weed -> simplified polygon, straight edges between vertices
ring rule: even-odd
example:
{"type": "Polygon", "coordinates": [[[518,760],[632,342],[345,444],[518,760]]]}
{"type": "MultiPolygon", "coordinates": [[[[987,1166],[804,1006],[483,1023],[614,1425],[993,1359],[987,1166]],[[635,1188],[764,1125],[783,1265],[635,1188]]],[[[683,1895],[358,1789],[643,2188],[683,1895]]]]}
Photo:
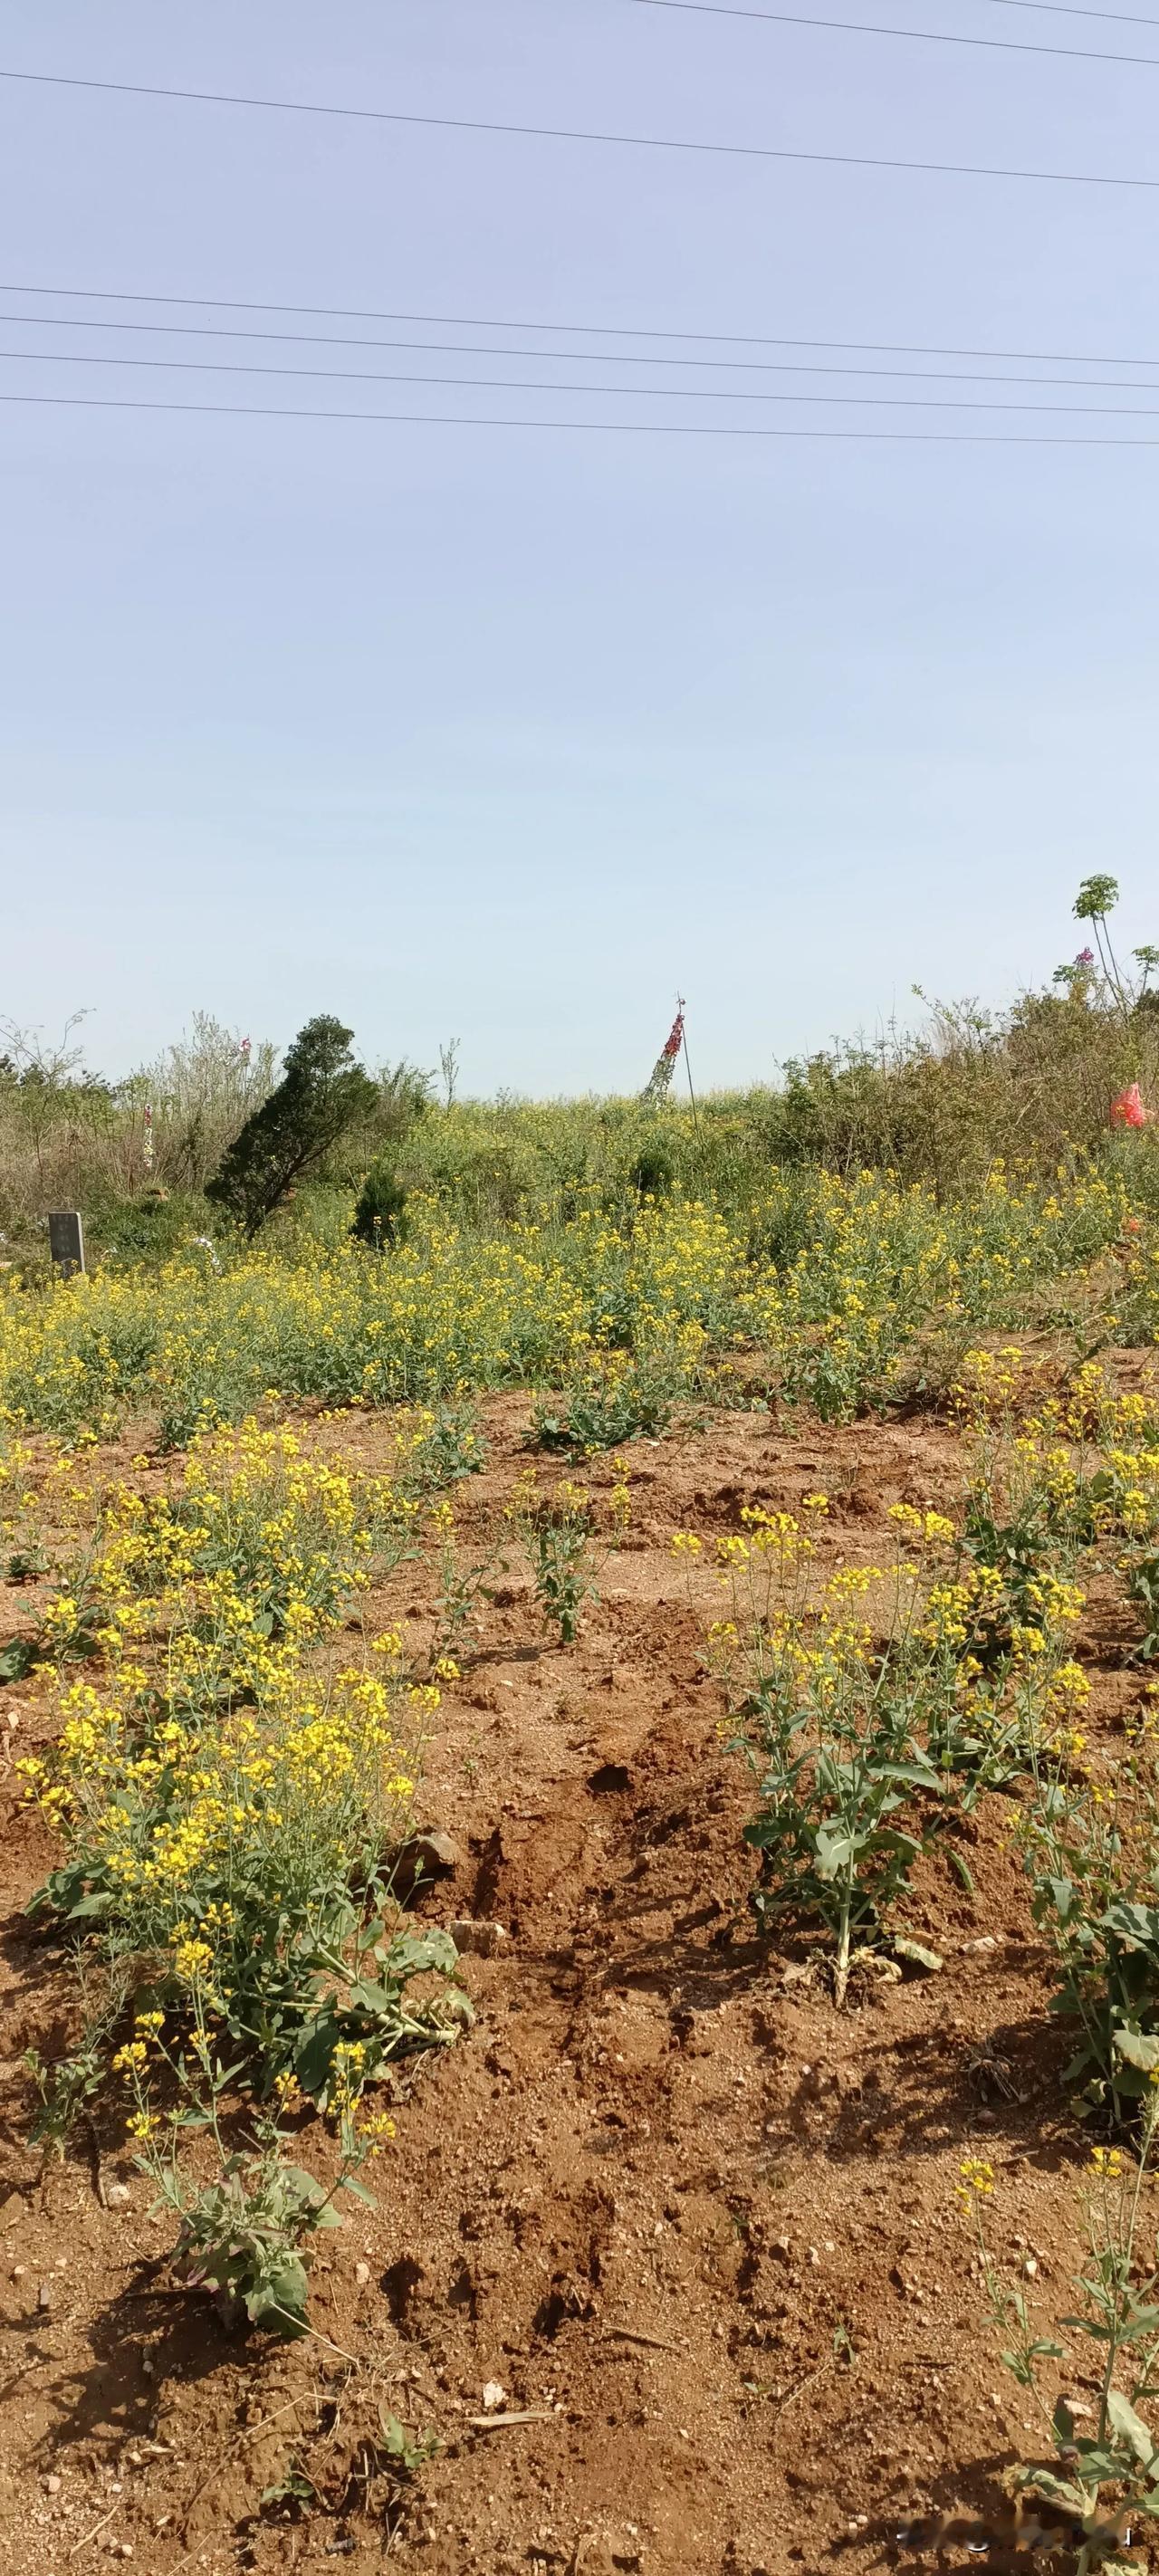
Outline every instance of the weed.
{"type": "Polygon", "coordinates": [[[282,2475],[262,2490],[259,2500],[260,2510],[280,2505],[294,2507],[310,2504],[317,2499],[317,2489],[292,2456],[282,2475]]]}
{"type": "Polygon", "coordinates": [[[423,2434],[412,2432],[384,2406],[379,2409],[380,2440],[377,2446],[382,2463],[390,2469],[396,2477],[410,2477],[439,2454],[443,2446],[438,2437],[430,2432],[423,2434]]]}
{"type": "Polygon", "coordinates": [[[62,2161],[79,2113],[101,2092],[107,2079],[107,2052],[98,2042],[91,2040],[67,2056],[45,2065],[35,2047],[25,2050],[22,2061],[39,2097],[40,2108],[33,2118],[28,2132],[31,2144],[43,2146],[50,2157],[62,2161]]]}
{"type": "MultiPolygon", "coordinates": [[[[309,2282],[302,2250],[305,2239],[316,2230],[340,2223],[320,2184],[300,2168],[284,2163],[274,2142],[266,2142],[257,2153],[233,2152],[224,2158],[218,2179],[193,2193],[176,2163],[154,2174],[162,2200],[179,2215],[180,2229],[174,2256],[190,2286],[203,2285],[243,2305],[249,2322],[293,2335],[304,2329],[309,2282]]],[[[139,2160],[147,2171],[154,2170],[144,2153],[139,2160]]]]}
{"type": "Polygon", "coordinates": [[[29,2126],[30,2143],[41,2146],[50,2160],[62,2160],[77,2122],[107,2085],[111,2038],[124,2012],[129,1984],[119,1962],[97,1987],[80,1943],[74,1949],[72,1968],[83,2023],[79,2043],[67,2054],[46,2064],[35,2047],[25,2050],[22,2061],[40,2102],[29,2126]]]}
{"type": "Polygon", "coordinates": [[[483,1471],[487,1459],[487,1444],[479,1428],[474,1408],[467,1403],[443,1403],[415,1415],[416,1434],[410,1466],[405,1478],[407,1493],[423,1493],[483,1471]]]}
{"type": "Polygon", "coordinates": [[[1143,1612],[1144,1632],[1133,1651],[1140,1661],[1151,1661],[1159,1652],[1159,1553],[1150,1552],[1137,1555],[1128,1565],[1127,1586],[1129,1598],[1143,1612]]]}

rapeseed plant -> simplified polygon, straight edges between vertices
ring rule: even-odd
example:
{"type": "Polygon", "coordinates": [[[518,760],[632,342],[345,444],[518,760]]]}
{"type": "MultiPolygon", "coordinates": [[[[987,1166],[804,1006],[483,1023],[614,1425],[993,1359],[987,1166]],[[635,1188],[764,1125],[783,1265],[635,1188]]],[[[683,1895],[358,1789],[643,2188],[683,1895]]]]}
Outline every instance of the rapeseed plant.
{"type": "Polygon", "coordinates": [[[534,1468],[526,1469],[518,1480],[506,1515],[522,1546],[531,1574],[534,1593],[546,1623],[556,1628],[562,1646],[575,1642],[583,1600],[598,1597],[596,1578],[608,1555],[619,1545],[630,1520],[631,1498],[625,1461],[616,1460],[617,1479],[608,1497],[608,1528],[600,1549],[595,1503],[590,1493],[566,1478],[547,1494],[540,1492],[534,1468]]]}
{"type": "Polygon", "coordinates": [[[162,2011],[138,2012],[132,2036],[111,2059],[135,2106],[125,2124],[136,2147],[136,2162],[157,2188],[157,2207],[170,2209],[180,2223],[173,2259],[191,2286],[204,2286],[243,2306],[250,2322],[291,2337],[308,2331],[309,2237],[341,2223],[334,2205],[342,2190],[372,2200],[356,2173],[395,2131],[387,2114],[361,2115],[364,2050],[341,2049],[338,2170],[328,2188],[284,2155],[292,2135],[285,2125],[301,2105],[294,2079],[284,2075],[274,2083],[274,2106],[256,2118],[250,2143],[231,2147],[223,2128],[223,2111],[238,2070],[221,2062],[217,2000],[204,1984],[203,1945],[189,1942],[181,1971],[189,1992],[189,2016],[182,2039],[167,2044],[162,2011]],[[188,2174],[182,2152],[188,2130],[206,2132],[218,2167],[213,2181],[200,2185],[188,2174]]]}
{"type": "MultiPolygon", "coordinates": [[[[813,1494],[798,1514],[745,1507],[741,1530],[716,1540],[717,1576],[729,1594],[729,1615],[708,1628],[708,1662],[724,1686],[735,1749],[758,1780],[759,1805],[744,1834],[762,1859],[752,1902],[762,1927],[792,1916],[821,1923],[833,1945],[835,1997],[843,2002],[855,1945],[904,1935],[895,1913],[919,1853],[954,1809],[967,1809],[984,1789],[1004,1786],[1025,1768],[1043,1734],[1044,1711],[1054,1722],[1080,1702],[1085,1683],[1070,1655],[1069,1632],[1082,1609],[1074,1587],[1046,1571],[1030,1581],[1025,1601],[1013,1602],[997,1569],[963,1560],[958,1532],[948,1514],[894,1505],[894,1563],[846,1568],[823,1580],[817,1569],[814,1531],[828,1505],[813,1494]],[[1000,1659],[977,1651],[997,1621],[1006,1639],[1000,1659]]],[[[693,1566],[703,1549],[696,1533],[683,1532],[673,1539],[673,1554],[693,1566]]]]}
{"type": "Polygon", "coordinates": [[[987,2241],[986,2216],[996,2194],[993,2168],[974,2156],[963,2161],[956,2195],[973,2240],[992,2322],[1002,2341],[1002,2362],[1038,2414],[1046,2457],[1020,2463],[1010,2483],[1028,2506],[1015,2523],[1014,2541],[1053,2554],[1064,2549],[1078,2576],[1125,2576],[1134,2559],[1123,2557],[1138,2529],[1159,2519],[1159,2440],[1138,2407],[1154,2400],[1159,2352],[1159,2272],[1140,2257],[1159,2103],[1153,2083],[1145,2104],[1138,2153],[1132,2157],[1116,2146],[1092,2148],[1081,2182],[1079,2199],[1087,2257],[1073,2282],[1078,2308],[1039,2331],[1023,2291],[1004,2281],[987,2241]],[[1090,2411],[1066,2394],[1050,2395],[1043,2378],[1082,2375],[1088,2364],[1096,2373],[1094,2405],[1090,2411]],[[1079,2351],[1061,2337],[1085,2339],[1079,2351]]]}
{"type": "MultiPolygon", "coordinates": [[[[814,1528],[828,1507],[825,1496],[813,1495],[801,1515],[746,1506],[741,1531],[717,1539],[718,1578],[728,1593],[730,1615],[709,1630],[709,1662],[723,1682],[735,1731],[731,1740],[757,1779],[759,1805],[744,1834],[761,1859],[753,1903],[762,1929],[787,1915],[819,1921],[834,1945],[834,1997],[844,2003],[854,1946],[884,1932],[930,1828],[918,1802],[940,1800],[944,1780],[928,1743],[931,1675],[942,1671],[941,1632],[924,1639],[919,1618],[922,1580],[904,1545],[916,1533],[922,1554],[943,1550],[954,1529],[939,1513],[903,1515],[893,1567],[848,1567],[823,1582],[816,1573],[814,1528]],[[875,1627],[885,1623],[885,1647],[876,1642],[875,1627]]],[[[688,1557],[693,1534],[677,1534],[673,1550],[688,1557]]]]}
{"type": "Polygon", "coordinates": [[[1065,2076],[1080,2089],[1080,2108],[1101,2113],[1120,2126],[1136,2126],[1159,2064],[1159,1721],[1153,1694],[1128,1731],[1125,1753],[1112,1759],[1091,1746],[1080,1722],[1089,1685],[1080,1667],[1063,1660],[1029,1730],[1027,1799],[1013,1829],[1032,1888],[1033,1912],[1054,1946],[1063,1979],[1051,2008],[1078,2024],[1079,2044],[1065,2076]]]}
{"type": "MultiPolygon", "coordinates": [[[[81,1579],[57,1593],[44,1622],[61,1717],[56,1743],[18,1768],[64,1850],[33,1908],[100,1963],[119,2005],[135,1985],[149,2009],[114,2062],[137,2090],[129,2132],[182,2221],[182,2250],[197,2253],[205,2277],[296,2314],[297,2245],[329,2200],[287,2165],[265,2107],[251,2149],[226,2153],[215,2114],[208,2121],[223,2157],[218,2181],[189,2196],[163,2106],[142,2091],[150,2049],[164,2057],[174,2082],[190,2064],[198,2083],[286,2103],[288,2086],[337,2117],[345,2180],[387,2127],[385,2115],[361,2116],[361,2098],[399,2049],[449,2042],[467,2012],[449,1936],[402,1929],[389,1891],[394,1856],[409,1832],[416,1762],[439,1689],[409,1678],[397,1632],[381,1631],[360,1661],[337,1661],[326,1643],[377,1571],[409,1548],[419,1505],[390,1480],[353,1478],[286,1432],[250,1423],[201,1435],[168,1492],[144,1497],[128,1486],[68,1485],[78,1538],[91,1511],[81,1579]],[[66,1670],[82,1619],[92,1661],[83,1678],[66,1670]],[[247,2247],[246,2268],[228,2270],[215,2229],[247,2247]]],[[[41,2132],[48,2137],[99,2089],[103,2053],[91,2046],[69,2071],[31,2069],[42,2096],[41,2132]]],[[[400,1471],[420,1458],[428,1427],[421,1422],[398,1435],[400,1471]]]]}

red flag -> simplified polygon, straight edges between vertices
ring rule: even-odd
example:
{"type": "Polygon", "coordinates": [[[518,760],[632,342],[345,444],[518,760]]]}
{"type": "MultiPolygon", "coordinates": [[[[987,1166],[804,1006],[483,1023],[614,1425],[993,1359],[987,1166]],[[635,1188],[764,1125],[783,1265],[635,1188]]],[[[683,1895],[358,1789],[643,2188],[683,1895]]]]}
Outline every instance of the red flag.
{"type": "Polygon", "coordinates": [[[1153,1119],[1155,1113],[1142,1103],[1138,1082],[1125,1088],[1111,1103],[1110,1116],[1112,1125],[1134,1128],[1142,1127],[1153,1119]]]}

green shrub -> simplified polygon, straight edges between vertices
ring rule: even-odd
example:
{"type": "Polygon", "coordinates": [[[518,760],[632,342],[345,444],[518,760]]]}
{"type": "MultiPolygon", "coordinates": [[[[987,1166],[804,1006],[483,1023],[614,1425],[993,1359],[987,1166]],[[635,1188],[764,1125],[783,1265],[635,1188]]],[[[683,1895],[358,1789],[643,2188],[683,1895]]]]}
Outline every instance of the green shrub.
{"type": "Polygon", "coordinates": [[[627,1177],[632,1188],[642,1197],[660,1198],[670,1192],[676,1178],[676,1162],[671,1142],[662,1135],[651,1135],[645,1139],[630,1165],[627,1177]]]}
{"type": "Polygon", "coordinates": [[[350,1230],[357,1240],[380,1252],[395,1245],[404,1236],[407,1193],[391,1167],[380,1161],[368,1171],[362,1184],[350,1230]]]}
{"type": "Polygon", "coordinates": [[[104,1261],[133,1267],[166,1262],[192,1243],[205,1239],[218,1218],[200,1194],[144,1190],[130,1194],[98,1196],[86,1212],[86,1236],[89,1258],[96,1254],[104,1261]]]}

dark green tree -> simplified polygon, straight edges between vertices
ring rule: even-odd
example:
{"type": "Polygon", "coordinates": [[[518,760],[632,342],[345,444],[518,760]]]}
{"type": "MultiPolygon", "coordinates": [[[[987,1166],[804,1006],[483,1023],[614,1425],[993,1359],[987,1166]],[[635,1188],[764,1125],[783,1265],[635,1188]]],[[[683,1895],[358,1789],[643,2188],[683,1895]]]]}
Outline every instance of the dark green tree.
{"type": "Polygon", "coordinates": [[[378,1087],[351,1056],[352,1032],[330,1016],[320,1016],[308,1022],[288,1049],[283,1079],[247,1121],[206,1186],[206,1196],[229,1212],[252,1238],[298,1179],[317,1167],[350,1128],[371,1115],[378,1102],[378,1087]]]}
{"type": "Polygon", "coordinates": [[[358,1240],[379,1251],[392,1248],[405,1232],[405,1211],[407,1192],[387,1163],[380,1161],[371,1166],[364,1179],[356,1205],[351,1231],[358,1240]]]}

